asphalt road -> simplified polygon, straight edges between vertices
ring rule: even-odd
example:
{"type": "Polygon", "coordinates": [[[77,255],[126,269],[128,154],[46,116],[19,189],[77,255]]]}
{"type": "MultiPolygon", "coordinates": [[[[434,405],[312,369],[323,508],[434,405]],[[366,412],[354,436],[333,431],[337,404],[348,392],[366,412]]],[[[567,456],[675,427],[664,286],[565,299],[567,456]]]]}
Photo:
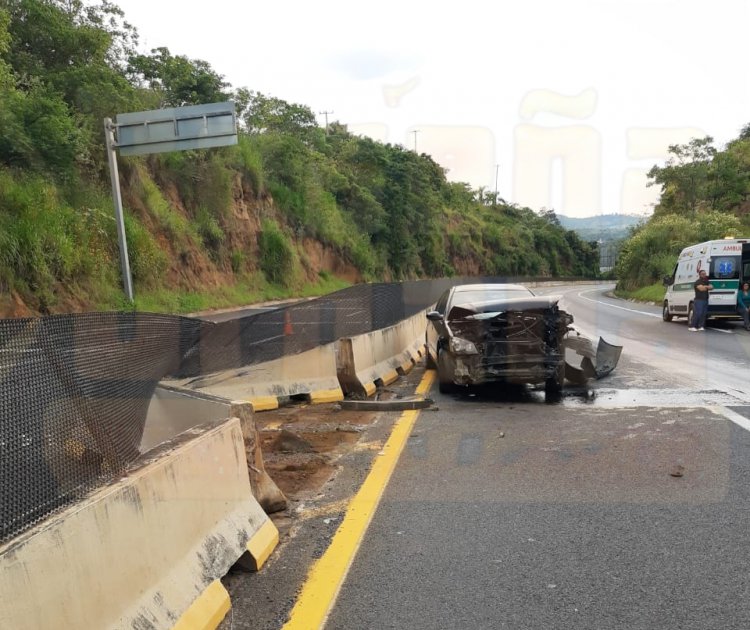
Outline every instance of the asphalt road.
{"type": "Polygon", "coordinates": [[[570,395],[559,405],[545,405],[539,393],[519,391],[491,396],[442,396],[433,390],[440,411],[421,415],[330,616],[326,628],[661,628],[750,628],[750,544],[750,432],[727,419],[719,410],[726,404],[745,414],[748,333],[729,325],[726,332],[689,333],[685,324],[661,322],[660,309],[605,298],[602,288],[567,287],[561,291],[581,330],[625,346],[620,375],[594,384],[594,396],[570,395]]]}
{"type": "Polygon", "coordinates": [[[750,496],[750,433],[705,410],[641,408],[606,412],[556,409],[541,413],[531,404],[511,407],[508,403],[440,398],[440,413],[422,417],[358,553],[326,627],[330,629],[371,628],[551,628],[694,629],[750,627],[748,515],[750,496]],[[677,464],[685,467],[682,478],[669,475],[677,464]]]}
{"type": "MultiPolygon", "coordinates": [[[[741,321],[712,321],[705,332],[690,332],[685,318],[675,318],[670,324],[661,320],[661,307],[634,303],[608,297],[607,294],[612,287],[564,287],[562,306],[574,314],[575,325],[592,338],[602,336],[609,342],[623,346],[626,354],[655,368],[672,381],[674,386],[695,389],[727,391],[750,402],[750,388],[747,369],[750,365],[750,334],[742,328],[741,321]]],[[[547,292],[558,292],[548,288],[547,292]]]]}
{"type": "MultiPolygon", "coordinates": [[[[569,389],[560,404],[545,404],[542,392],[525,389],[444,395],[431,391],[439,410],[421,413],[328,618],[326,629],[435,628],[750,629],[750,434],[749,335],[735,323],[693,334],[682,321],[662,323],[660,309],[609,298],[603,286],[534,289],[538,293],[559,293],[582,333],[624,346],[621,362],[611,375],[582,389],[569,389]]],[[[302,584],[305,569],[322,553],[320,533],[331,521],[311,517],[247,589],[230,589],[234,603],[233,628],[280,628],[291,605],[289,584],[302,584]]],[[[371,459],[363,458],[345,468],[330,490],[341,506],[343,478],[352,487],[365,473],[371,459]]]]}

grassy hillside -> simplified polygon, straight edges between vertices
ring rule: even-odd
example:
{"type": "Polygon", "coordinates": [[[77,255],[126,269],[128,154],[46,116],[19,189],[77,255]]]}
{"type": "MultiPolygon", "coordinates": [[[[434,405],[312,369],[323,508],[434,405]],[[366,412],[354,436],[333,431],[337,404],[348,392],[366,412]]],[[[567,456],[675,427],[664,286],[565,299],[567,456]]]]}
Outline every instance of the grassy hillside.
{"type": "Polygon", "coordinates": [[[597,248],[563,227],[550,214],[505,204],[461,184],[447,182],[443,169],[428,156],[352,135],[338,122],[322,130],[310,108],[241,88],[233,90],[209,64],[159,48],[146,55],[136,53],[137,34],[114,4],[93,7],[76,0],[6,0],[0,7],[0,314],[10,315],[128,307],[121,298],[117,243],[102,132],[102,118],[123,112],[234,99],[242,126],[237,147],[119,159],[126,225],[138,309],[182,312],[294,295],[326,292],[352,282],[468,274],[529,275],[592,275],[597,271],[597,248]]]}

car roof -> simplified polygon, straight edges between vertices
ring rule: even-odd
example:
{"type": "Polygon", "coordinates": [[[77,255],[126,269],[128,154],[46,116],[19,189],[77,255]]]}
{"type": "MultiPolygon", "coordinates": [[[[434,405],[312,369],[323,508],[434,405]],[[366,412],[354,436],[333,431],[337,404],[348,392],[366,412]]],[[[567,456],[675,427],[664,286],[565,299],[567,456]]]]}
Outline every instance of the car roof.
{"type": "Polygon", "coordinates": [[[496,290],[515,290],[530,291],[527,287],[517,284],[487,283],[482,284],[471,284],[457,285],[453,287],[454,292],[485,290],[489,291],[496,290]]]}

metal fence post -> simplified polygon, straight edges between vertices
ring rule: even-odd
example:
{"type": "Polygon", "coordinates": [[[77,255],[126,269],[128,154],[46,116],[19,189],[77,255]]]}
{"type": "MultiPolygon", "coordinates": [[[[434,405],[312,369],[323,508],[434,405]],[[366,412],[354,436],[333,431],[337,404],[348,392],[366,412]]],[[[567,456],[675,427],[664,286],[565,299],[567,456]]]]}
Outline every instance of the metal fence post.
{"type": "Polygon", "coordinates": [[[117,160],[114,137],[114,126],[111,118],[104,118],[104,125],[108,158],[111,177],[113,199],[114,203],[119,245],[122,278],[124,290],[128,301],[133,302],[134,298],[132,279],[129,262],[122,206],[117,160]]]}

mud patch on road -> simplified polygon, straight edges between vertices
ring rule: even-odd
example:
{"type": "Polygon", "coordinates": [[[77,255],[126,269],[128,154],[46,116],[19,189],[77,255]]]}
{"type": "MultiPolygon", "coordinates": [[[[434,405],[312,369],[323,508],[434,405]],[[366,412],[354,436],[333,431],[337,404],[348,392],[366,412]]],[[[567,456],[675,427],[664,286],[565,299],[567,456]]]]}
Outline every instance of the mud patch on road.
{"type": "Polygon", "coordinates": [[[291,502],[309,499],[317,495],[336,472],[338,460],[344,455],[354,449],[364,429],[375,421],[377,414],[372,412],[344,411],[336,404],[311,405],[307,404],[295,404],[274,411],[255,414],[256,425],[259,431],[266,470],[291,502]]]}

